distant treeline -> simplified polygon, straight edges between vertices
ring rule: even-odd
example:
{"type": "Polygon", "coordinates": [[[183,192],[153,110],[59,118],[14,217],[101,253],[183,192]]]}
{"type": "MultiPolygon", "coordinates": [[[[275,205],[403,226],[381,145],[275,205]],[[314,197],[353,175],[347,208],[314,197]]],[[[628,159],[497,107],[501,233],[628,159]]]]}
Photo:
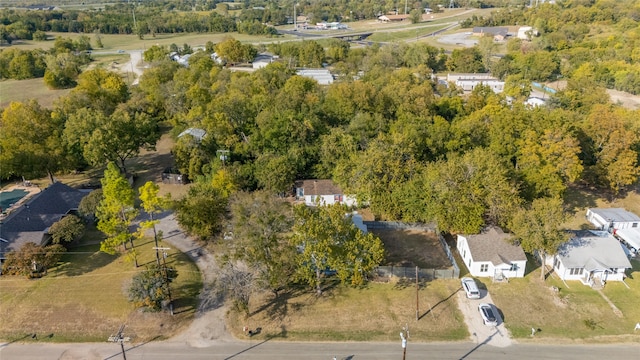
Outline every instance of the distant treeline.
{"type": "MultiPolygon", "coordinates": [[[[197,0],[178,1],[174,0],[158,1],[147,0],[116,3],[93,9],[89,4],[85,10],[65,9],[39,10],[33,7],[13,8],[0,10],[0,44],[6,44],[19,39],[32,40],[36,32],[59,32],[117,34],[136,34],[143,36],[161,33],[212,33],[238,32],[253,35],[267,35],[276,33],[272,26],[293,23],[293,1],[270,2],[259,0],[248,0],[238,3],[209,0],[197,0]]],[[[359,1],[347,0],[338,1],[328,0],[321,0],[310,3],[300,2],[296,7],[297,15],[306,15],[311,23],[326,21],[348,21],[375,18],[381,14],[397,11],[402,13],[404,9],[398,9],[393,1],[382,2],[370,0],[359,1]]],[[[424,8],[449,7],[449,0],[438,1],[417,1],[411,3],[406,10],[422,12],[424,8]]],[[[496,5],[500,6],[505,1],[467,1],[466,6],[479,7],[496,5]]]]}

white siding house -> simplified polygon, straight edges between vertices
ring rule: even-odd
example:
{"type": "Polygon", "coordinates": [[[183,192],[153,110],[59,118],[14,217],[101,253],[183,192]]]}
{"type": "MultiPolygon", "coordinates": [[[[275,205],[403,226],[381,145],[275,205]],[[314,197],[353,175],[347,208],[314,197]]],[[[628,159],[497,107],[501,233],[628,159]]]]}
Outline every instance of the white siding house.
{"type": "Polygon", "coordinates": [[[586,285],[596,288],[600,288],[608,281],[622,281],[625,277],[625,270],[632,267],[620,243],[612,235],[605,231],[582,230],[574,232],[573,237],[567,242],[560,246],[556,255],[552,257],[547,257],[547,265],[552,265],[556,274],[563,280],[577,280],[586,285]]]}
{"type": "Polygon", "coordinates": [[[527,259],[525,253],[519,245],[515,245],[510,241],[511,235],[503,232],[500,228],[492,227],[484,230],[481,234],[473,235],[457,235],[457,249],[463,260],[472,275],[478,277],[492,277],[495,279],[518,277],[524,276],[527,259]]]}
{"type": "Polygon", "coordinates": [[[325,179],[321,180],[311,179],[313,180],[300,180],[295,182],[295,195],[297,200],[303,200],[307,206],[326,205],[332,205],[337,203],[341,203],[350,206],[354,206],[358,204],[354,195],[345,195],[341,188],[332,182],[334,181],[325,179]]]}
{"type": "Polygon", "coordinates": [[[611,231],[629,228],[635,228],[639,227],[640,219],[637,215],[622,208],[589,208],[586,213],[586,219],[590,222],[599,230],[611,231]]]}

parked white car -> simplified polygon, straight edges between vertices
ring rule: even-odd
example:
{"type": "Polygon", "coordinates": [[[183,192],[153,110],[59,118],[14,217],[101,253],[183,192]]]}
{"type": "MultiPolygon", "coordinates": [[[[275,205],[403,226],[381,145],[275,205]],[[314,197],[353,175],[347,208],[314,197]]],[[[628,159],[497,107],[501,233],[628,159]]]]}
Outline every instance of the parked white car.
{"type": "Polygon", "coordinates": [[[475,282],[473,278],[467,277],[465,277],[461,279],[461,284],[466,294],[467,298],[472,299],[479,299],[480,297],[480,293],[476,283],[475,282]]]}
{"type": "Polygon", "coordinates": [[[481,303],[478,308],[483,320],[484,324],[488,326],[496,326],[498,325],[496,316],[492,306],[489,304],[485,303],[481,303]]]}

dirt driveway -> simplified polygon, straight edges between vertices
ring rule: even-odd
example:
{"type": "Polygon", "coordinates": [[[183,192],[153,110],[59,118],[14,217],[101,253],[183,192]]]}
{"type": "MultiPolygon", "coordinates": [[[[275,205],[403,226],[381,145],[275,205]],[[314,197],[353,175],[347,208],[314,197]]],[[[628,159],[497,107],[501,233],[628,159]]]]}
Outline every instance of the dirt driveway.
{"type": "Polygon", "coordinates": [[[461,290],[457,293],[458,299],[458,305],[461,312],[463,313],[465,321],[471,335],[471,340],[479,344],[488,345],[498,347],[507,347],[513,344],[509,333],[505,326],[499,311],[496,314],[498,321],[498,326],[494,327],[484,325],[477,306],[481,303],[486,303],[493,304],[490,294],[484,289],[480,289],[481,299],[467,299],[465,293],[461,290]]]}

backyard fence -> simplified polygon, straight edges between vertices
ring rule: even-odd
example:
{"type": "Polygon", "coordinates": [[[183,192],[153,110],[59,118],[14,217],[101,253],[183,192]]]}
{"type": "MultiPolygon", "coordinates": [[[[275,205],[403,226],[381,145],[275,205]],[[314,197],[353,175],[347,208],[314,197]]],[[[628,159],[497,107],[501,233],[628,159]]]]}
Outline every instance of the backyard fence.
{"type": "MultiPolygon", "coordinates": [[[[432,268],[428,269],[419,268],[417,272],[419,278],[428,280],[441,279],[452,279],[459,278],[460,271],[448,245],[435,224],[411,224],[396,222],[364,221],[365,226],[369,229],[417,229],[427,231],[432,231],[437,234],[439,241],[449,260],[452,268],[448,269],[436,269],[432,268]]],[[[394,276],[402,278],[406,278],[415,279],[416,275],[416,267],[380,266],[376,268],[375,272],[378,277],[389,277],[394,276]]]]}
{"type": "MultiPolygon", "coordinates": [[[[374,271],[378,277],[391,277],[393,276],[403,278],[416,279],[416,271],[415,267],[382,266],[378,266],[374,271]]],[[[424,269],[418,268],[418,277],[423,280],[446,279],[457,279],[459,276],[459,271],[457,268],[445,269],[424,269]]]]}

